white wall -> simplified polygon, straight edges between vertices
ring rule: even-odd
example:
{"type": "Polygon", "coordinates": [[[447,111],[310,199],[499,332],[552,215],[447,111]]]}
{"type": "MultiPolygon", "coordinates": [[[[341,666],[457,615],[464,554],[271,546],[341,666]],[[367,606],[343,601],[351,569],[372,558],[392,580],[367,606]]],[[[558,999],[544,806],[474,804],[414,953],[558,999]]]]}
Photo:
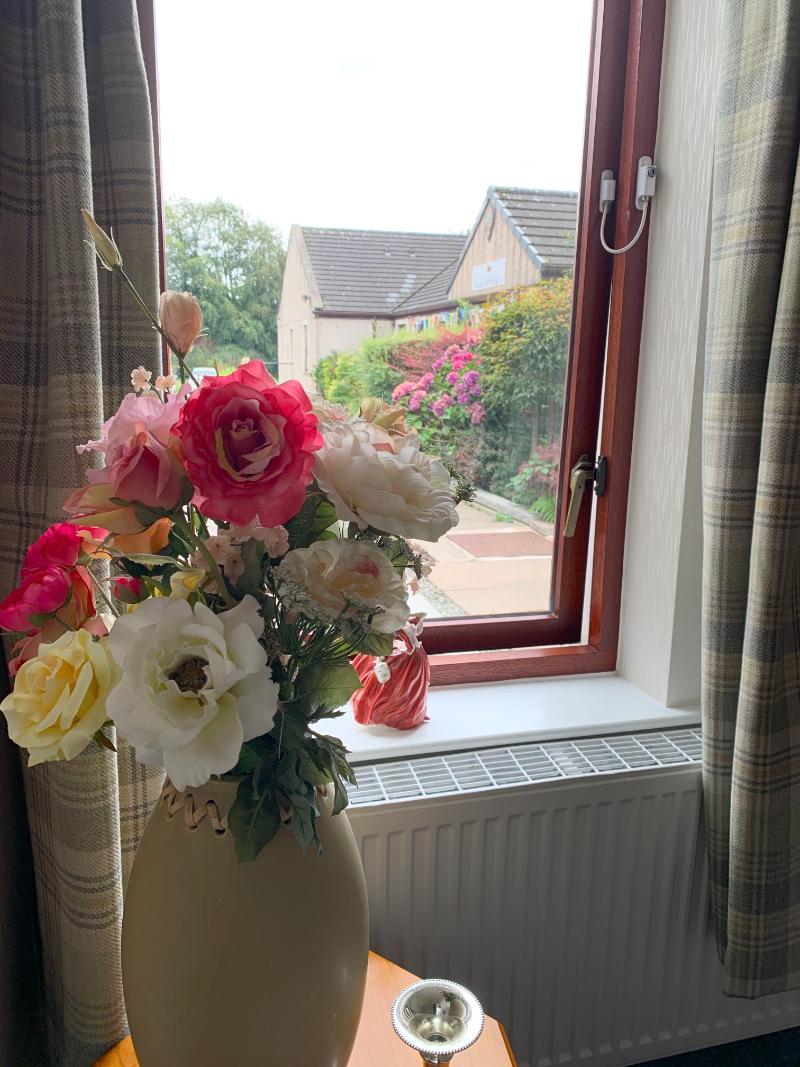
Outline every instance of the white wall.
{"type": "Polygon", "coordinates": [[[667,12],[658,133],[654,158],[660,169],[651,225],[626,540],[618,672],[659,701],[674,705],[699,701],[700,659],[701,520],[700,497],[700,428],[709,216],[722,0],[669,0],[667,12]]]}

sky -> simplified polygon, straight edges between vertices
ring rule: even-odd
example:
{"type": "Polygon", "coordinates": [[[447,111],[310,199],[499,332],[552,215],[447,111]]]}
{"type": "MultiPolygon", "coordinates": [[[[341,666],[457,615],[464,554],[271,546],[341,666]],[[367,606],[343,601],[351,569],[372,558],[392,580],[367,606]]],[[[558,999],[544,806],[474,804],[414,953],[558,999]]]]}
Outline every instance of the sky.
{"type": "Polygon", "coordinates": [[[404,0],[392,3],[377,0],[156,0],[163,194],[199,200],[223,197],[278,229],[286,241],[291,223],[314,226],[463,233],[471,228],[490,184],[577,191],[581,164],[592,0],[404,0]]]}

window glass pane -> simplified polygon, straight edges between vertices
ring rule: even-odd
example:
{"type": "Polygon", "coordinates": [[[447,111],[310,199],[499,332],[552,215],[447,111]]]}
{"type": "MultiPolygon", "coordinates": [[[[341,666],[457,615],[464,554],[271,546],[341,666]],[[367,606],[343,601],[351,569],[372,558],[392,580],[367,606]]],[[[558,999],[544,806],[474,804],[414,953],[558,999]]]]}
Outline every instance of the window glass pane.
{"type": "Polygon", "coordinates": [[[401,7],[346,0],[338,4],[275,5],[242,0],[157,0],[161,122],[169,286],[196,293],[205,311],[206,334],[189,359],[203,373],[227,372],[244,359],[259,358],[281,379],[298,378],[310,392],[354,410],[367,394],[403,407],[409,425],[425,444],[474,480],[476,499],[460,505],[460,524],[429,551],[436,564],[415,593],[415,606],[433,617],[540,612],[549,610],[565,367],[568,347],[592,1],[512,0],[499,16],[483,3],[409,1],[401,7]]]}

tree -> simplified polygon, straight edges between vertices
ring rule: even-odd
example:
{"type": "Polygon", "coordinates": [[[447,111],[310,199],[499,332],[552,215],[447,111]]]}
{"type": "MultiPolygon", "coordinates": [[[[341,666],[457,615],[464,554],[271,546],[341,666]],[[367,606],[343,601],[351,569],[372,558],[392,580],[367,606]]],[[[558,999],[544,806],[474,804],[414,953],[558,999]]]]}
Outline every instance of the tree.
{"type": "Polygon", "coordinates": [[[488,414],[481,463],[483,484],[495,491],[505,492],[515,488],[519,475],[529,475],[528,467],[537,468],[548,447],[560,439],[566,366],[572,305],[572,277],[565,276],[554,280],[547,280],[515,293],[502,294],[487,308],[482,319],[484,331],[480,349],[483,359],[483,398],[488,414]]]}
{"type": "Polygon", "coordinates": [[[165,205],[165,229],[168,284],[171,289],[191,291],[197,298],[203,310],[207,341],[193,353],[195,365],[219,355],[223,362],[239,363],[238,355],[259,357],[267,364],[277,368],[277,314],[285,256],[278,232],[264,222],[250,219],[241,208],[227,201],[194,202],[186,199],[174,199],[165,205]]]}

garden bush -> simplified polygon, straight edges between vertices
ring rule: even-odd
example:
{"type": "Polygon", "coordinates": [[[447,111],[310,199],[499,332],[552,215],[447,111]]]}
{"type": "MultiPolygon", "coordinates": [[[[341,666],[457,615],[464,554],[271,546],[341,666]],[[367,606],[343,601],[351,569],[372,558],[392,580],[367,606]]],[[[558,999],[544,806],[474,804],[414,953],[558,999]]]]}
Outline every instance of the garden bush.
{"type": "Polygon", "coordinates": [[[398,333],[386,338],[368,338],[355,350],[333,354],[318,362],[314,372],[318,390],[328,400],[354,410],[363,396],[376,396],[405,406],[409,423],[426,448],[436,452],[483,488],[517,501],[547,521],[553,522],[558,479],[559,446],[572,300],[572,278],[563,277],[498,297],[484,309],[480,325],[454,329],[438,327],[419,333],[398,333]]]}

